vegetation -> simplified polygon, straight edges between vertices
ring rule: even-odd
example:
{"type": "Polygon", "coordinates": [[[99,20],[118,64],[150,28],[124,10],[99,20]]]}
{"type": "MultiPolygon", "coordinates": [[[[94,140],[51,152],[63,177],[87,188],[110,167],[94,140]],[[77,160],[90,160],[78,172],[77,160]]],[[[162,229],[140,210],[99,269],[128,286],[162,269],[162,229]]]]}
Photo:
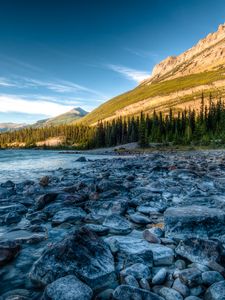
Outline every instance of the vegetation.
{"type": "Polygon", "coordinates": [[[1,148],[22,145],[26,147],[35,147],[38,141],[44,141],[54,137],[64,137],[64,143],[60,146],[70,146],[76,148],[88,149],[93,148],[114,146],[131,142],[139,142],[140,147],[146,147],[151,143],[172,143],[176,145],[207,145],[219,142],[225,145],[225,104],[219,99],[215,101],[210,93],[206,103],[205,95],[202,93],[200,110],[191,109],[180,111],[175,114],[171,108],[169,114],[163,115],[154,111],[152,115],[146,115],[142,113],[137,117],[119,118],[110,122],[105,122],[99,121],[96,126],[74,125],[64,125],[40,128],[26,128],[21,130],[10,132],[0,134],[0,144],[1,148]]]}
{"type": "Polygon", "coordinates": [[[149,85],[144,84],[139,86],[134,89],[116,97],[110,100],[103,104],[80,120],[77,122],[91,125],[98,122],[100,115],[102,120],[103,120],[113,115],[116,111],[134,103],[156,96],[162,96],[167,95],[174,92],[183,90],[203,85],[209,84],[218,80],[225,79],[225,72],[224,68],[219,68],[219,69],[181,77],[175,79],[152,83],[149,85]]]}

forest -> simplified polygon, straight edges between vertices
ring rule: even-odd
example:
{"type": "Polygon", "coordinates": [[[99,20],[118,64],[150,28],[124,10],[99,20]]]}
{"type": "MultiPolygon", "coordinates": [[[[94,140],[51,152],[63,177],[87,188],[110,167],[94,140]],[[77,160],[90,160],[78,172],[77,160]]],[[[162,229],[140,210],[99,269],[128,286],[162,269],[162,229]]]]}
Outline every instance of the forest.
{"type": "Polygon", "coordinates": [[[120,117],[110,122],[99,121],[96,126],[78,125],[65,125],[37,128],[30,127],[19,130],[0,134],[0,147],[2,148],[22,146],[28,148],[33,148],[37,146],[36,143],[40,141],[45,141],[50,138],[57,137],[63,137],[63,141],[60,147],[68,147],[76,149],[88,149],[115,146],[137,141],[141,147],[148,147],[150,143],[172,143],[175,145],[208,145],[215,143],[225,144],[225,104],[221,99],[213,100],[210,93],[209,99],[205,99],[204,94],[202,94],[200,108],[196,110],[191,108],[176,112],[171,108],[167,114],[155,111],[151,114],[146,114],[142,113],[138,116],[128,117],[124,118],[120,117]]]}

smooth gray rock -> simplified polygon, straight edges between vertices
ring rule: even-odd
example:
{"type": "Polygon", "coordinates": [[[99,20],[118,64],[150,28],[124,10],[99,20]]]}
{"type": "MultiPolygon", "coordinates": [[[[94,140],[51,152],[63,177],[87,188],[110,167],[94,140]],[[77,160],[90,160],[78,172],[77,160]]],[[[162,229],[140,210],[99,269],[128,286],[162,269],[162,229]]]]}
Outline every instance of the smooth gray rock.
{"type": "Polygon", "coordinates": [[[151,223],[150,217],[149,219],[147,216],[146,216],[140,213],[133,213],[135,214],[131,214],[130,217],[131,221],[135,223],[144,225],[147,224],[151,223]]]}
{"type": "Polygon", "coordinates": [[[220,256],[220,245],[218,242],[210,240],[198,239],[194,238],[190,238],[180,242],[178,246],[175,250],[176,253],[192,262],[197,263],[199,263],[203,265],[206,265],[211,261],[217,262],[219,260],[220,256]]]}
{"type": "Polygon", "coordinates": [[[151,272],[148,266],[145,265],[141,263],[136,263],[129,267],[128,267],[120,272],[120,274],[123,278],[124,277],[128,275],[131,275],[135,277],[137,279],[142,279],[142,278],[146,279],[150,279],[151,277],[151,272]]]}
{"type": "Polygon", "coordinates": [[[114,215],[107,216],[104,221],[102,225],[109,229],[109,232],[113,234],[127,234],[131,232],[132,230],[131,223],[125,218],[117,214],[112,214],[114,215]]]}
{"type": "Polygon", "coordinates": [[[181,270],[179,273],[179,277],[182,282],[189,287],[193,287],[197,286],[202,283],[201,271],[195,268],[189,268],[187,269],[181,270]]]}
{"type": "Polygon", "coordinates": [[[129,286],[127,285],[119,285],[114,291],[113,295],[113,299],[118,300],[132,300],[136,299],[145,300],[163,300],[165,299],[161,297],[156,294],[146,290],[129,286]]]}
{"type": "Polygon", "coordinates": [[[93,293],[91,288],[87,285],[80,281],[76,276],[72,275],[69,275],[58,279],[47,286],[44,293],[44,299],[53,300],[91,300],[92,298],[93,293]]]}
{"type": "Polygon", "coordinates": [[[160,244],[161,242],[161,240],[154,234],[148,229],[145,229],[143,233],[143,238],[147,241],[151,243],[153,243],[160,244]]]}
{"type": "Polygon", "coordinates": [[[167,275],[167,270],[164,268],[161,269],[156,273],[152,279],[152,284],[155,285],[160,285],[164,283],[166,279],[167,275]]]}
{"type": "Polygon", "coordinates": [[[179,292],[171,288],[170,288],[165,287],[161,288],[159,292],[160,296],[161,296],[166,300],[183,300],[183,298],[179,292]]]}
{"type": "Polygon", "coordinates": [[[30,273],[30,277],[34,284],[38,286],[44,286],[54,281],[59,278],[67,275],[74,274],[92,288],[95,289],[107,287],[112,287],[116,281],[115,277],[114,260],[108,245],[94,233],[84,228],[83,228],[67,236],[61,241],[47,247],[43,254],[41,256],[34,264],[30,273]]]}
{"type": "Polygon", "coordinates": [[[185,297],[189,296],[190,292],[189,288],[184,284],[181,282],[179,278],[177,278],[174,282],[172,288],[176,290],[184,297],[185,297]]]}
{"type": "Polygon", "coordinates": [[[130,275],[129,275],[125,277],[124,280],[124,284],[127,285],[134,287],[140,288],[139,287],[139,285],[137,281],[134,276],[130,275]]]}
{"type": "Polygon", "coordinates": [[[193,206],[173,208],[168,208],[164,214],[166,237],[175,237],[181,239],[192,237],[199,237],[203,238],[216,237],[225,234],[225,212],[221,210],[213,208],[209,208],[205,206],[193,206]]]}
{"type": "Polygon", "coordinates": [[[207,271],[202,273],[202,280],[204,285],[209,286],[217,282],[222,281],[224,280],[223,276],[218,272],[214,271],[207,271]]]}
{"type": "Polygon", "coordinates": [[[139,282],[140,288],[147,290],[151,291],[150,290],[150,286],[148,280],[144,278],[142,278],[139,282]]]}
{"type": "Polygon", "coordinates": [[[75,224],[78,222],[82,221],[85,218],[86,214],[84,210],[78,207],[74,208],[63,209],[59,211],[53,216],[52,221],[52,225],[55,226],[59,225],[66,222],[68,223],[75,224]]]}
{"type": "Polygon", "coordinates": [[[216,283],[215,283],[208,288],[204,296],[204,300],[225,300],[225,281],[221,281],[216,283]]]}

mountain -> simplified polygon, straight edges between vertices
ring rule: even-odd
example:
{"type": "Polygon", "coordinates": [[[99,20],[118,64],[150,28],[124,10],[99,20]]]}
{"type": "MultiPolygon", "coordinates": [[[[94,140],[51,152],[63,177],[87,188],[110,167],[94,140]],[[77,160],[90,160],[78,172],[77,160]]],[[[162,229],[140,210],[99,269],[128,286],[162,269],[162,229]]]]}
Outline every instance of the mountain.
{"type": "Polygon", "coordinates": [[[25,124],[20,124],[8,122],[9,123],[0,123],[0,132],[5,132],[9,131],[16,130],[23,128],[27,126],[27,124],[23,123],[25,124]]]}
{"type": "Polygon", "coordinates": [[[37,121],[36,123],[32,125],[32,127],[39,128],[39,127],[52,126],[64,124],[68,124],[72,123],[77,120],[87,115],[89,113],[79,107],[77,107],[65,113],[60,115],[53,118],[46,119],[37,121]]]}
{"type": "Polygon", "coordinates": [[[170,56],[155,66],[150,77],[142,82],[135,88],[106,102],[80,120],[80,122],[91,124],[95,124],[99,119],[104,120],[110,120],[117,117],[122,116],[134,115],[138,114],[142,111],[146,113],[152,113],[153,110],[167,112],[172,106],[176,111],[190,107],[199,108],[202,91],[207,99],[210,93],[216,98],[225,96],[225,24],[219,26],[218,30],[201,40],[194,46],[178,56],[170,56]]]}

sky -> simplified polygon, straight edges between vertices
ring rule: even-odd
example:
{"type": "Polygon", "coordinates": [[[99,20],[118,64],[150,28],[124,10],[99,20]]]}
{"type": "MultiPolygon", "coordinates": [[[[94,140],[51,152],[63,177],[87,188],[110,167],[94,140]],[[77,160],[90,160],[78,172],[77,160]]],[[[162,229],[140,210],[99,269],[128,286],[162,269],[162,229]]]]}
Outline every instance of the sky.
{"type": "Polygon", "coordinates": [[[150,75],[154,65],[170,55],[177,55],[190,48],[209,33],[217,30],[218,25],[225,22],[225,0],[219,0],[112,0],[0,0],[0,122],[32,123],[38,120],[58,115],[76,107],[81,107],[86,110],[90,111],[104,102],[117,95],[134,88],[141,81],[150,75]]]}

